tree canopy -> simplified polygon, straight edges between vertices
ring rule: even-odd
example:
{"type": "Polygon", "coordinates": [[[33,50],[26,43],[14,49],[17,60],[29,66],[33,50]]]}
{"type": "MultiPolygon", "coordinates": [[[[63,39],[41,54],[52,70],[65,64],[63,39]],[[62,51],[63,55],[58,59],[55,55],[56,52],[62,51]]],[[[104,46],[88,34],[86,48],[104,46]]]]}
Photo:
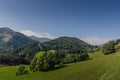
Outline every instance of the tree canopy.
{"type": "Polygon", "coordinates": [[[55,65],[59,64],[59,56],[57,51],[55,50],[51,50],[47,51],[46,52],[44,51],[38,52],[33,59],[31,63],[30,70],[35,71],[46,71],[50,69],[52,69],[56,66],[55,65]]]}
{"type": "Polygon", "coordinates": [[[115,51],[115,41],[110,41],[102,47],[102,51],[104,54],[108,54],[116,52],[115,51]]]}

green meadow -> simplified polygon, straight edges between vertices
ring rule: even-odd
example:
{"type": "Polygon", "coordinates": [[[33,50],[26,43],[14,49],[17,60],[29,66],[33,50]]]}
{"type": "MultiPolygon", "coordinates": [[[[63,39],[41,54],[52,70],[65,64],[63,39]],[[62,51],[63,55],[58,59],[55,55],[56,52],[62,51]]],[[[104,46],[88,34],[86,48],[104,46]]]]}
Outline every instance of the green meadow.
{"type": "MultiPolygon", "coordinates": [[[[120,54],[119,52],[107,55],[102,55],[104,54],[99,51],[98,52],[90,53],[89,52],[90,59],[86,61],[74,63],[68,64],[65,65],[65,67],[58,69],[46,72],[35,72],[33,73],[29,71],[29,73],[25,75],[21,76],[16,76],[15,74],[18,68],[18,66],[4,66],[0,65],[1,66],[0,69],[0,80],[120,80],[120,54]]],[[[26,66],[28,70],[29,70],[29,66],[26,66]]]]}

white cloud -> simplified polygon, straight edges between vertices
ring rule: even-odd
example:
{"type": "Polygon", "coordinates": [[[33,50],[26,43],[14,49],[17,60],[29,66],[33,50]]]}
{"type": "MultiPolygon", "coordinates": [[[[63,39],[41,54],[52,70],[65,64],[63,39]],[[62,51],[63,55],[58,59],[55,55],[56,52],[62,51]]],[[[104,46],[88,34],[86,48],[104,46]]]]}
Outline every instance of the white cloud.
{"type": "Polygon", "coordinates": [[[88,38],[83,38],[82,40],[90,44],[95,45],[100,45],[106,43],[111,40],[114,40],[111,38],[106,38],[94,37],[86,37],[88,38]]]}
{"type": "Polygon", "coordinates": [[[57,36],[47,33],[42,33],[42,34],[34,32],[30,30],[21,30],[20,33],[22,33],[27,36],[35,36],[41,38],[48,38],[52,39],[57,38],[57,36]]]}
{"type": "MultiPolygon", "coordinates": [[[[111,40],[114,40],[111,38],[107,38],[93,37],[88,37],[80,39],[90,44],[95,45],[100,45],[106,43],[111,40]]],[[[37,33],[30,30],[20,30],[22,31],[18,31],[20,32],[27,36],[35,36],[41,38],[47,38],[54,39],[59,37],[48,33],[44,33],[40,34],[42,33],[37,33]]]]}

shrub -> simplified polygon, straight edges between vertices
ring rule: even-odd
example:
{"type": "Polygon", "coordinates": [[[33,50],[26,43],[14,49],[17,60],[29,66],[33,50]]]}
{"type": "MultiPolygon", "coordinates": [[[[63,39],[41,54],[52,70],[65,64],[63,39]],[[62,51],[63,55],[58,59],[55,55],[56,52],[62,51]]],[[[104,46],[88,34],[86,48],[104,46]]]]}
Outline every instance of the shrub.
{"type": "Polygon", "coordinates": [[[33,59],[30,66],[30,70],[34,72],[35,71],[47,71],[55,68],[55,65],[58,65],[60,63],[59,58],[58,52],[55,50],[51,50],[47,51],[46,52],[44,51],[38,52],[33,59]]]}
{"type": "Polygon", "coordinates": [[[116,51],[115,48],[115,42],[113,41],[108,42],[107,44],[103,45],[102,50],[103,53],[106,54],[114,53],[116,51]]]}
{"type": "Polygon", "coordinates": [[[25,70],[25,66],[21,65],[18,69],[17,73],[16,71],[16,76],[25,75],[23,74],[29,73],[27,72],[29,71],[25,70]]]}
{"type": "Polygon", "coordinates": [[[78,53],[74,54],[67,54],[65,58],[64,57],[64,62],[62,63],[72,63],[81,61],[86,60],[89,58],[89,55],[85,53],[77,54],[78,53]]]}

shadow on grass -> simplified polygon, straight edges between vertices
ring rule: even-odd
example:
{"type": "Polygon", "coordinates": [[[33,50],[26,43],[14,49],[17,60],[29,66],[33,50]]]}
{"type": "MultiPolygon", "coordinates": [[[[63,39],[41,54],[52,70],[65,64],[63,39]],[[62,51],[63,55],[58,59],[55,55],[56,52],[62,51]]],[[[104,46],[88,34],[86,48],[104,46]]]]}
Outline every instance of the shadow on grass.
{"type": "Polygon", "coordinates": [[[85,62],[93,59],[94,58],[89,58],[85,60],[82,60],[74,63],[82,62],[85,62]]]}
{"type": "Polygon", "coordinates": [[[90,58],[85,61],[91,60],[94,58],[90,58]]]}
{"type": "MultiPolygon", "coordinates": [[[[56,70],[61,69],[67,67],[69,67],[69,65],[67,65],[67,64],[71,64],[72,63],[68,63],[64,64],[63,63],[60,67],[60,65],[50,69],[43,71],[40,72],[47,72],[56,70]]],[[[75,63],[88,61],[93,59],[91,58],[89,58],[89,59],[81,61],[76,62],[72,62],[75,63]]],[[[32,74],[30,73],[26,73],[28,74],[24,74],[27,75],[32,74]]],[[[37,72],[36,70],[35,72],[37,72]]]]}
{"type": "MultiPolygon", "coordinates": [[[[70,67],[66,64],[70,64],[72,63],[68,63],[64,64],[62,66],[58,66],[54,68],[50,69],[46,71],[42,71],[45,72],[54,71],[55,70],[67,67],[70,67]]],[[[88,61],[93,59],[91,58],[89,58],[89,59],[76,62],[72,62],[75,63],[88,61]]]]}
{"type": "Polygon", "coordinates": [[[49,70],[43,72],[47,72],[57,70],[63,68],[68,67],[68,65],[64,65],[60,66],[57,66],[54,68],[49,69],[49,70]]]}

